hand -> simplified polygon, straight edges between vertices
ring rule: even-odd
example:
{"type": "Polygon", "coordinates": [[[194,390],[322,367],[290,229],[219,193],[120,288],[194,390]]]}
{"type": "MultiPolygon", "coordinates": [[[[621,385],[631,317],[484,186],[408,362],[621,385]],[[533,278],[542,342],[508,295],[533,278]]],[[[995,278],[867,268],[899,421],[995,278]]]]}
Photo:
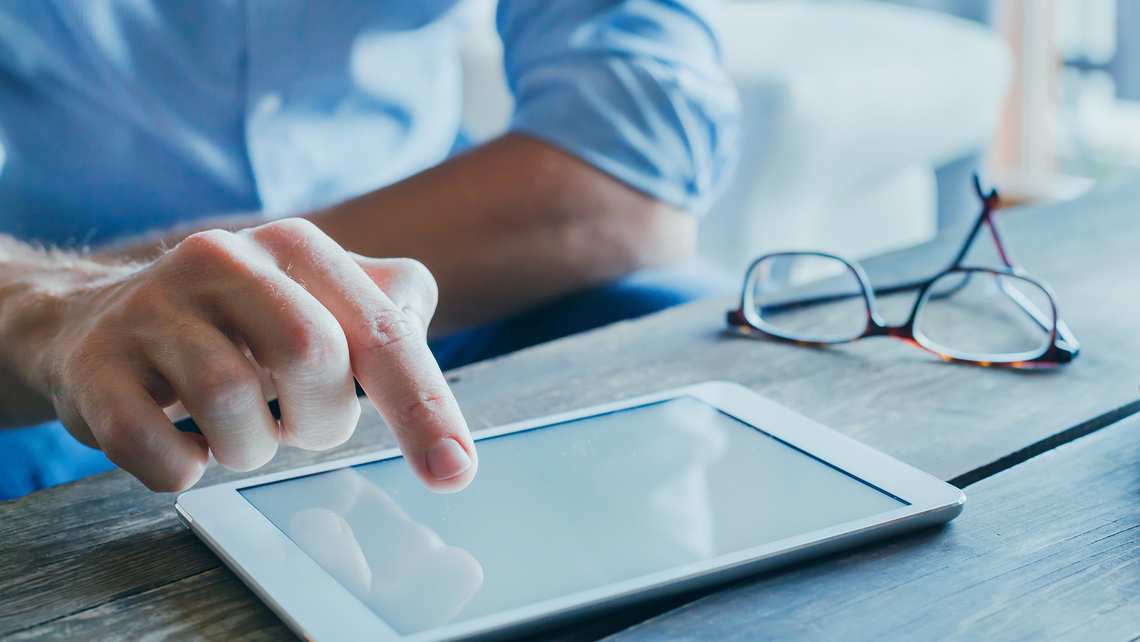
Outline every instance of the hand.
{"type": "Polygon", "coordinates": [[[234,233],[216,230],[194,234],[150,264],[115,270],[111,276],[51,294],[51,303],[32,307],[57,310],[26,379],[50,399],[60,420],[79,441],[103,449],[109,458],[155,491],[180,491],[193,485],[201,476],[211,451],[222,466],[239,471],[253,470],[271,460],[279,442],[306,449],[326,449],[342,443],[352,434],[361,410],[352,384],[354,375],[393,431],[408,462],[425,485],[439,493],[463,489],[475,474],[478,460],[465,421],[426,344],[425,331],[438,299],[434,279],[422,264],[406,259],[372,259],[350,254],[305,220],[287,219],[234,233]],[[202,436],[178,432],[162,409],[180,401],[202,430],[202,436]],[[281,405],[280,423],[268,411],[257,368],[268,373],[281,405]]]}

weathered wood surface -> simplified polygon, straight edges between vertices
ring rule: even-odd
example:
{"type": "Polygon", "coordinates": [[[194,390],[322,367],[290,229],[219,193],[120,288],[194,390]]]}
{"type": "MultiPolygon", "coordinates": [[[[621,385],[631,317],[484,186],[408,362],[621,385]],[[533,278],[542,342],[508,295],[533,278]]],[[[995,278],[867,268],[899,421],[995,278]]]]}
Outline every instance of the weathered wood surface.
{"type": "Polygon", "coordinates": [[[607,638],[607,642],[639,642],[649,640],[843,640],[849,642],[889,640],[1019,640],[1130,641],[1140,636],[1140,417],[1132,417],[970,486],[965,512],[947,527],[845,555],[829,558],[737,585],[607,638]]]}
{"type": "MultiPolygon", "coordinates": [[[[1009,242],[1028,270],[1051,283],[1059,295],[1062,314],[1084,345],[1079,360],[1058,373],[1026,373],[948,365],[907,346],[888,340],[871,340],[836,349],[816,350],[724,335],[724,313],[734,302],[719,300],[701,302],[546,345],[451,373],[454,389],[474,429],[709,379],[735,380],[828,425],[943,478],[968,481],[1138,409],[1136,376],[1140,368],[1140,301],[1135,293],[1140,282],[1140,183],[1093,194],[1078,203],[1017,211],[1003,218],[1009,242]]],[[[255,638],[288,636],[276,618],[175,519],[172,496],[152,495],[123,473],[115,472],[0,504],[0,637],[116,637],[255,638]]],[[[261,473],[386,447],[393,442],[374,411],[365,411],[356,435],[341,449],[315,454],[286,449],[261,473]]],[[[945,246],[937,246],[877,264],[882,271],[930,269],[950,259],[945,246]]],[[[218,483],[236,476],[213,466],[202,483],[218,483]]]]}
{"type": "MultiPolygon", "coordinates": [[[[488,425],[711,379],[734,380],[810,417],[941,478],[969,482],[973,471],[1113,411],[1116,419],[1140,410],[1137,377],[1140,372],[1140,184],[1134,183],[1066,204],[1014,211],[1000,219],[1010,247],[1027,270],[1054,286],[1062,316],[1082,343],[1081,355],[1067,368],[1049,372],[1029,372],[950,365],[901,342],[889,339],[870,339],[835,348],[815,349],[724,335],[724,311],[739,304],[736,300],[708,300],[517,354],[509,359],[467,367],[455,391],[473,408],[492,398],[502,404],[484,417],[475,411],[468,415],[476,425],[488,425]]],[[[869,272],[913,271],[930,273],[950,262],[956,242],[915,252],[904,261],[865,262],[869,272]],[[924,265],[913,269],[913,259],[924,265]]]]}

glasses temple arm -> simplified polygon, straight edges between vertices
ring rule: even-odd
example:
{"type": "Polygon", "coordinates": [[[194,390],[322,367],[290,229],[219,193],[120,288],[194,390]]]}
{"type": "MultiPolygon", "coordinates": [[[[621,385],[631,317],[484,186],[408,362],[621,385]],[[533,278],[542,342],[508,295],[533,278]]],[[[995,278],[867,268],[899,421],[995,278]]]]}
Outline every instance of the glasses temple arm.
{"type": "Polygon", "coordinates": [[[1066,345],[1065,347],[1075,354],[1081,346],[1066,324],[1062,320],[1058,319],[1057,326],[1058,334],[1060,338],[1066,345]]]}
{"type": "Polygon", "coordinates": [[[1000,289],[1024,311],[1044,330],[1048,332],[1052,329],[1052,320],[1019,290],[999,275],[994,275],[999,284],[1000,289]]]}
{"type": "MultiPolygon", "coordinates": [[[[1050,319],[1030,300],[1021,292],[1007,281],[998,277],[1000,287],[1004,293],[1020,307],[1045,331],[1050,331],[1050,319]]],[[[1079,343],[1064,322],[1057,318],[1057,332],[1061,341],[1065,343],[1067,348],[1075,352],[1079,347],[1079,343]]]]}
{"type": "Polygon", "coordinates": [[[997,202],[997,195],[996,190],[991,190],[989,194],[985,193],[982,189],[979,176],[975,173],[972,177],[976,194],[982,200],[983,208],[950,266],[951,269],[960,266],[968,253],[982,226],[989,216],[994,206],[997,202]]]}
{"type": "Polygon", "coordinates": [[[1013,256],[1002,236],[996,222],[990,216],[986,216],[991,234],[995,244],[996,249],[1000,259],[1005,266],[1017,272],[1021,272],[1021,268],[1017,265],[1013,256]]]}

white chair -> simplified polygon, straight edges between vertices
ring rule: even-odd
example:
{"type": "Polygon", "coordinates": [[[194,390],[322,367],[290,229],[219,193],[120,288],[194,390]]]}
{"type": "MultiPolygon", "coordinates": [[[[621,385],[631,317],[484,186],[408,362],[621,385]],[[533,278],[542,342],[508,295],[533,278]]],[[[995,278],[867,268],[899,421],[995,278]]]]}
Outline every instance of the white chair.
{"type": "MultiPolygon", "coordinates": [[[[742,156],[734,181],[702,223],[699,253],[737,271],[759,254],[776,249],[821,249],[858,257],[919,243],[932,237],[937,227],[934,168],[983,148],[996,129],[1012,75],[1013,59],[997,36],[978,24],[933,11],[860,0],[783,0],[747,2],[736,0],[723,3],[722,44],[726,67],[739,88],[743,105],[742,156]]],[[[471,0],[484,6],[463,49],[465,90],[464,127],[478,140],[501,133],[509,120],[512,103],[503,78],[501,45],[493,29],[494,0],[471,0]]]]}
{"type": "Polygon", "coordinates": [[[761,253],[781,249],[820,249],[858,257],[916,244],[933,237],[937,226],[934,169],[984,147],[997,127],[1013,72],[1012,57],[996,34],[974,23],[936,12],[874,2],[781,0],[766,2],[725,2],[722,28],[725,63],[740,92],[743,106],[743,150],[735,180],[701,225],[700,253],[738,271],[761,253]]]}

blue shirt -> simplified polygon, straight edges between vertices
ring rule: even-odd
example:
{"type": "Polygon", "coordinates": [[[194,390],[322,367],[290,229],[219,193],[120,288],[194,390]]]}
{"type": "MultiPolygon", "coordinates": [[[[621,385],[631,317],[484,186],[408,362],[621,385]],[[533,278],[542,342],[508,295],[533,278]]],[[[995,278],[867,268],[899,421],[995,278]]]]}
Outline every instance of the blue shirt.
{"type": "MultiPolygon", "coordinates": [[[[9,0],[0,4],[0,232],[70,247],[99,243],[196,218],[235,212],[299,213],[373,190],[432,166],[446,157],[458,136],[461,108],[459,41],[478,6],[471,0],[9,0]]],[[[504,41],[506,73],[517,104],[510,128],[553,143],[649,194],[700,214],[725,183],[733,162],[738,100],[723,70],[709,18],[717,0],[501,0],[496,23],[504,41]]],[[[102,454],[79,445],[58,423],[24,430],[0,431],[0,500],[113,467],[102,454]]]]}
{"type": "MultiPolygon", "coordinates": [[[[461,113],[460,41],[477,5],[467,0],[12,0],[0,6],[0,232],[67,246],[94,244],[199,217],[258,210],[273,215],[300,213],[374,190],[434,165],[447,156],[457,137],[461,113]]],[[[509,128],[553,143],[646,193],[700,214],[717,195],[733,164],[738,101],[723,70],[711,22],[716,0],[501,0],[496,23],[504,43],[506,74],[517,105],[509,128]]]]}

